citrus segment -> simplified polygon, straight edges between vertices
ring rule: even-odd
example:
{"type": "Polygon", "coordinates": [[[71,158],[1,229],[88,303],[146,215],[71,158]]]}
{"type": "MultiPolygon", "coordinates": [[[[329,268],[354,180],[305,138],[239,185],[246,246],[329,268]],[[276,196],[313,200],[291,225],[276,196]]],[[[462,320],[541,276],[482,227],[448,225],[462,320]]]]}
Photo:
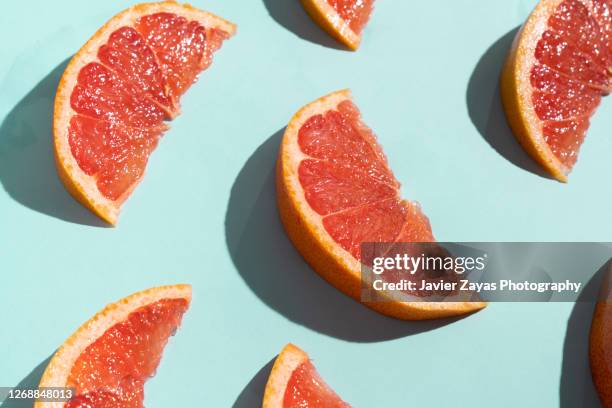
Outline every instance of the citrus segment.
{"type": "Polygon", "coordinates": [[[338,396],[324,381],[320,376],[312,363],[308,360],[297,367],[292,374],[287,385],[283,401],[283,408],[319,407],[338,408],[350,407],[349,405],[343,402],[338,396]]]}
{"type": "Polygon", "coordinates": [[[130,82],[123,79],[108,68],[99,63],[93,62],[83,67],[79,73],[76,85],[71,96],[71,107],[76,113],[100,120],[123,125],[143,128],[159,126],[165,118],[165,111],[144,95],[130,82]]]}
{"type": "Polygon", "coordinates": [[[175,333],[189,305],[191,297],[191,288],[185,284],[151,289],[137,293],[108,306],[82,326],[59,348],[46,369],[39,387],[73,387],[76,395],[67,403],[37,402],[35,407],[96,408],[139,408],[143,406],[145,382],[154,375],[169,337],[175,333]]]}
{"type": "Polygon", "coordinates": [[[143,92],[159,103],[162,107],[176,109],[166,92],[166,79],[158,64],[156,55],[139,32],[132,27],[122,27],[111,34],[107,43],[101,46],[98,52],[98,57],[101,63],[108,67],[114,72],[120,74],[127,80],[133,82],[143,92]]]}
{"type": "Polygon", "coordinates": [[[148,157],[155,147],[164,129],[163,127],[147,128],[128,127],[106,121],[96,120],[88,116],[76,115],[71,118],[68,139],[71,151],[84,173],[91,176],[96,175],[96,184],[99,191],[107,197],[113,200],[118,200],[142,176],[148,157]]]}
{"type": "Polygon", "coordinates": [[[433,236],[428,218],[424,216],[418,204],[404,200],[402,203],[402,212],[405,220],[401,230],[395,241],[398,242],[433,242],[436,240],[433,236]]]}
{"type": "Polygon", "coordinates": [[[388,184],[393,187],[398,186],[386,163],[386,159],[371,130],[360,121],[360,113],[356,106],[349,100],[343,100],[335,107],[319,114],[314,115],[303,124],[299,131],[298,142],[302,151],[312,158],[336,164],[347,166],[352,170],[359,170],[367,172],[373,180],[388,184]]]}
{"type": "MultiPolygon", "coordinates": [[[[302,161],[299,166],[299,179],[304,190],[306,199],[312,208],[323,217],[323,225],[332,238],[359,260],[361,242],[392,242],[397,238],[406,218],[406,208],[398,193],[399,184],[395,179],[388,166],[386,159],[371,130],[361,121],[358,108],[349,100],[343,100],[335,108],[313,116],[304,123],[298,132],[298,142],[301,149],[309,158],[302,161]]],[[[427,241],[432,239],[431,232],[417,238],[427,241]]]]}
{"type": "Polygon", "coordinates": [[[144,395],[143,385],[141,381],[126,378],[112,391],[102,390],[86,394],[78,395],[66,403],[63,408],[139,408],[143,407],[144,395]]]}
{"type": "Polygon", "coordinates": [[[359,46],[361,39],[361,34],[370,17],[373,8],[374,0],[301,0],[305,9],[317,24],[332,36],[352,50],[356,50],[359,46]]]}
{"type": "Polygon", "coordinates": [[[136,23],[136,29],[144,36],[146,43],[155,51],[168,84],[170,95],[175,99],[179,97],[192,85],[198,74],[212,62],[212,53],[220,47],[223,40],[227,38],[229,34],[214,28],[205,28],[196,21],[190,21],[183,17],[170,13],[158,13],[141,17],[136,23]]]}
{"type": "Polygon", "coordinates": [[[603,0],[542,0],[518,34],[502,75],[502,95],[510,124],[518,139],[532,156],[560,181],[565,181],[576,161],[592,115],[601,101],[601,97],[608,94],[611,88],[610,77],[612,66],[612,53],[610,47],[611,24],[610,19],[611,4],[603,0]]]}
{"type": "Polygon", "coordinates": [[[304,188],[307,200],[317,213],[324,215],[393,197],[396,191],[392,186],[369,177],[367,171],[349,166],[319,160],[305,159],[299,167],[299,177],[304,188]]]}
{"type": "MultiPolygon", "coordinates": [[[[362,243],[427,242],[434,241],[429,221],[417,204],[401,199],[398,183],[390,169],[385,156],[374,134],[361,119],[360,111],[352,102],[348,91],[339,91],[326,96],[302,108],[291,120],[283,137],[277,168],[277,198],[282,221],[291,240],[310,265],[323,277],[346,294],[359,301],[361,297],[361,263],[368,261],[361,258],[362,243]]],[[[484,303],[447,302],[443,305],[425,302],[389,302],[366,302],[366,305],[391,316],[406,319],[425,319],[467,313],[484,307],[484,303]]]]}
{"type": "Polygon", "coordinates": [[[350,405],[343,401],[326,383],[321,377],[305,352],[292,344],[288,344],[277,357],[267,382],[264,395],[263,408],[296,408],[315,407],[338,408],[350,408],[350,405]]]}
{"type": "MultiPolygon", "coordinates": [[[[77,395],[87,398],[99,398],[100,393],[106,396],[113,393],[108,391],[125,389],[125,379],[129,379],[130,394],[142,395],[142,386],[147,379],[154,374],[169,336],[173,334],[180,323],[181,318],[188,306],[186,299],[164,299],[136,310],[130,314],[126,320],[110,328],[81,354],[75,363],[68,378],[68,386],[75,388],[77,395]]],[[[117,397],[126,398],[126,393],[118,393],[117,397]]],[[[83,405],[69,404],[70,407],[78,407],[83,405]]]]}
{"type": "Polygon", "coordinates": [[[612,5],[609,0],[592,0],[590,9],[600,27],[601,41],[607,47],[608,56],[612,56],[612,5]]]}
{"type": "Polygon", "coordinates": [[[166,128],[164,121],[174,118],[179,112],[179,98],[196,79],[199,73],[211,64],[213,52],[219,48],[224,40],[233,34],[235,27],[217,17],[189,6],[171,2],[138,4],[114,17],[93,36],[74,57],[64,73],[57,92],[54,119],[55,148],[60,176],[71,193],[80,201],[110,223],[115,223],[121,203],[128,197],[142,177],[149,157],[166,128]]]}
{"type": "Polygon", "coordinates": [[[367,23],[373,8],[374,0],[327,0],[328,2],[338,14],[349,26],[355,34],[360,34],[364,27],[367,23]]]}
{"type": "MultiPolygon", "coordinates": [[[[388,199],[345,210],[324,218],[323,225],[334,241],[338,243],[354,257],[361,261],[361,244],[365,242],[394,242],[398,237],[403,226],[407,221],[407,213],[403,203],[397,198],[388,199]]],[[[431,241],[432,237],[429,227],[423,236],[416,237],[418,242],[426,242],[431,241]]],[[[420,213],[417,219],[425,219],[424,215],[420,213]]]]}

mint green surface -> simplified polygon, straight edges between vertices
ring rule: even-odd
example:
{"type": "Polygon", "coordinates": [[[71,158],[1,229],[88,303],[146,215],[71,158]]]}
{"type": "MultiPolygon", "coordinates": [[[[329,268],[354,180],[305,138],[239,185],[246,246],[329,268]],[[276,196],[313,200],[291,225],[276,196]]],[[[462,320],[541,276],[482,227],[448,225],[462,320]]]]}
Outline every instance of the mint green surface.
{"type": "Polygon", "coordinates": [[[188,282],[194,286],[194,301],[177,336],[170,340],[157,375],[146,387],[146,407],[257,407],[270,360],[291,340],[309,353],[321,373],[343,398],[358,407],[510,407],[597,406],[587,367],[586,342],[592,304],[493,304],[480,313],[458,321],[426,323],[393,321],[367,310],[327,285],[305,265],[285,236],[277,216],[274,199],[273,167],[282,129],[301,106],[333,90],[350,87],[366,121],[377,133],[405,195],[421,202],[440,241],[612,241],[610,169],[612,102],[606,99],[596,116],[569,184],[564,185],[533,173],[535,166],[516,145],[504,121],[496,91],[498,72],[512,36],[507,34],[523,21],[536,2],[527,0],[379,1],[357,54],[340,49],[308,19],[296,0],[194,0],[194,4],[238,24],[238,34],[217,53],[214,63],[182,100],[183,111],[152,157],[145,179],[125,205],[117,228],[106,228],[64,191],[53,168],[50,128],[54,90],[68,58],[110,17],[128,5],[122,1],[7,1],[0,15],[0,199],[0,310],[0,386],[35,385],[48,358],[69,334],[103,306],[135,291],[162,284],[188,282]]]}

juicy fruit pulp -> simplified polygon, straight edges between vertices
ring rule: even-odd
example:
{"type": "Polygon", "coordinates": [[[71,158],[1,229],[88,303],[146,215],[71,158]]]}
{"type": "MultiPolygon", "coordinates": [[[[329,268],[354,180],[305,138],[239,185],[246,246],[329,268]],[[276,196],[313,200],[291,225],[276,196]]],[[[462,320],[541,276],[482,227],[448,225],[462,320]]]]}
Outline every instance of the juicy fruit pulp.
{"type": "Polygon", "coordinates": [[[145,381],[154,374],[169,336],[173,335],[180,324],[182,316],[189,306],[186,299],[163,299],[132,312],[125,321],[116,324],[86,348],[76,361],[69,375],[67,386],[76,388],[76,395],[72,400],[65,404],[65,408],[139,408],[143,406],[145,381]]]}
{"type": "Polygon", "coordinates": [[[399,185],[388,166],[386,158],[373,133],[360,119],[360,113],[352,102],[346,100],[339,103],[336,108],[311,117],[303,124],[298,133],[298,145],[307,158],[301,161],[298,170],[299,180],[304,190],[306,199],[313,210],[322,216],[323,225],[332,238],[357,259],[361,259],[361,242],[431,242],[433,238],[428,219],[421,212],[417,205],[401,199],[399,193],[399,185]]]}
{"type": "Polygon", "coordinates": [[[367,22],[372,11],[374,0],[327,0],[328,4],[332,6],[338,14],[349,26],[354,33],[360,34],[367,22]]]}
{"type": "Polygon", "coordinates": [[[68,138],[71,151],[82,171],[88,175],[95,177],[97,188],[107,198],[114,201],[123,200],[142,176],[148,159],[166,128],[164,121],[172,118],[178,114],[179,98],[196,79],[198,74],[211,63],[213,53],[227,36],[224,32],[214,28],[208,29],[196,22],[174,14],[161,12],[140,17],[132,27],[122,27],[115,30],[98,50],[97,60],[86,65],[80,71],[70,101],[74,114],[70,120],[68,138]]]}
{"type": "Polygon", "coordinates": [[[589,125],[589,120],[600,101],[611,89],[610,76],[612,65],[612,3],[608,0],[564,0],[558,5],[549,19],[547,28],[538,42],[535,51],[535,63],[531,70],[532,99],[536,114],[543,123],[543,135],[553,154],[569,169],[575,164],[579,149],[589,125]]]}
{"type": "Polygon", "coordinates": [[[308,360],[298,366],[291,375],[287,385],[283,399],[283,408],[323,407],[330,408],[350,408],[350,405],[342,401],[338,395],[322,380],[312,363],[308,360]]]}

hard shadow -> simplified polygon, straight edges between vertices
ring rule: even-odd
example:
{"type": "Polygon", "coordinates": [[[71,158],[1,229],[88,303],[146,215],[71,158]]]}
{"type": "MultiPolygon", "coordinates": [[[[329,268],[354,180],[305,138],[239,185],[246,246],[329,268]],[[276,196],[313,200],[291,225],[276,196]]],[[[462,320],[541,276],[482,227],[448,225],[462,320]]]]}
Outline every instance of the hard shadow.
{"type": "Polygon", "coordinates": [[[610,262],[597,271],[585,286],[575,304],[568,321],[567,329],[564,343],[562,369],[559,392],[560,392],[560,408],[581,407],[588,408],[601,406],[592,378],[589,363],[589,334],[595,306],[594,299],[597,298],[602,281],[606,273],[610,273],[610,262]]]}
{"type": "Polygon", "coordinates": [[[70,222],[95,226],[106,226],[105,224],[74,200],[65,189],[59,179],[55,168],[52,135],[53,109],[54,96],[61,76],[69,60],[67,60],[55,68],[26,95],[8,114],[0,125],[0,182],[7,193],[17,202],[38,212],[70,222]]]}
{"type": "Polygon", "coordinates": [[[507,122],[502,103],[501,98],[499,81],[503,65],[514,38],[519,28],[517,27],[498,39],[483,55],[478,62],[470,78],[466,94],[466,99],[469,116],[473,124],[488,144],[504,158],[520,168],[542,177],[551,179],[549,175],[539,167],[537,163],[525,152],[514,136],[507,122]]]}
{"type": "Polygon", "coordinates": [[[298,0],[263,0],[265,6],[270,16],[279,24],[300,38],[310,42],[330,48],[346,51],[348,50],[337,42],[318,26],[308,15],[298,0]]]}
{"type": "Polygon", "coordinates": [[[261,406],[263,399],[266,384],[276,358],[276,356],[258,371],[242,391],[232,406],[232,408],[252,408],[261,406]]]}
{"type": "MultiPolygon", "coordinates": [[[[41,378],[52,356],[50,356],[33,369],[29,374],[16,385],[12,388],[25,389],[34,389],[38,387],[41,378]]],[[[0,404],[0,408],[31,408],[34,401],[31,399],[12,399],[10,400],[6,400],[0,404]]]]}
{"type": "Polygon", "coordinates": [[[262,144],[247,161],[233,184],[225,220],[226,242],[234,264],[244,280],[255,294],[270,307],[290,320],[323,334],[355,342],[372,342],[392,339],[427,331],[443,326],[458,319],[448,319],[420,322],[409,322],[392,319],[378,314],[339,292],[321,278],[305,263],[286,236],[277,211],[275,185],[275,166],[277,154],[283,131],[279,130],[262,144]]]}

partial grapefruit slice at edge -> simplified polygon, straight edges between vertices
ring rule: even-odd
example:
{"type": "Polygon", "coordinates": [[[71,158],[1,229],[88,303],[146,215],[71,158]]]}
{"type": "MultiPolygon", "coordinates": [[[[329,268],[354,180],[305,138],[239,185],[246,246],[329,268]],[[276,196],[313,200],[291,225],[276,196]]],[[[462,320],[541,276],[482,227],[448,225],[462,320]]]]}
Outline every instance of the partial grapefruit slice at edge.
{"type": "MultiPolygon", "coordinates": [[[[92,352],[94,346],[99,339],[103,339],[107,333],[125,323],[136,313],[147,311],[147,308],[158,306],[160,302],[178,302],[182,305],[180,310],[174,312],[174,319],[180,321],[182,315],[189,306],[191,299],[191,285],[180,284],[176,285],[157,287],[135,293],[114,303],[108,305],[85,323],[65,341],[55,353],[44,372],[38,387],[63,387],[76,386],[72,383],[73,370],[78,365],[80,369],[88,369],[103,361],[102,353],[110,348],[101,347],[92,352]],[[93,353],[93,360],[89,363],[81,361],[82,365],[77,363],[87,351],[93,353]]],[[[36,401],[34,408],[64,408],[64,402],[40,402],[36,401]]],[[[103,378],[105,374],[96,372],[84,377],[95,382],[97,378],[103,378]]],[[[132,336],[128,340],[137,345],[137,332],[131,331],[132,336]]],[[[177,326],[173,325],[167,334],[172,335],[177,326]]],[[[141,381],[143,386],[147,378],[135,379],[141,381]]],[[[113,338],[111,342],[121,342],[121,339],[113,338]]],[[[161,348],[165,344],[166,339],[159,339],[162,343],[161,348]]],[[[152,372],[145,374],[149,376],[154,374],[155,366],[152,372]]],[[[136,358],[133,356],[128,358],[124,356],[128,360],[136,358]]],[[[76,394],[80,391],[77,384],[76,394]]],[[[121,364],[115,358],[114,363],[121,364]]],[[[161,355],[152,357],[158,359],[161,355]]],[[[111,388],[105,391],[115,391],[111,388]]],[[[86,390],[95,392],[99,390],[86,390]]]]}
{"type": "Polygon", "coordinates": [[[65,186],[72,196],[102,219],[113,225],[117,222],[121,204],[143,178],[141,176],[118,200],[112,200],[103,195],[97,187],[95,178],[85,173],[73,155],[71,149],[68,138],[68,133],[71,119],[76,113],[71,106],[71,97],[81,69],[91,62],[98,61],[98,52],[101,46],[107,43],[112,33],[123,27],[133,27],[140,17],[157,13],[170,13],[188,20],[199,22],[203,27],[221,30],[229,36],[233,35],[235,31],[234,25],[210,13],[199,10],[189,5],[183,5],[170,1],[155,3],[145,3],[133,6],[113,17],[93,35],[73,57],[64,72],[59,84],[55,99],[53,126],[54,142],[56,163],[59,176],[65,186]]]}
{"type": "Polygon", "coordinates": [[[342,401],[335,393],[319,376],[306,353],[292,343],[286,345],[276,359],[265,387],[263,402],[262,408],[276,408],[313,406],[311,407],[349,408],[350,405],[342,401]]]}
{"type": "MultiPolygon", "coordinates": [[[[298,134],[303,125],[312,117],[336,109],[343,101],[351,101],[350,91],[342,90],[327,95],[305,106],[294,115],[286,129],[279,153],[276,178],[277,200],[280,216],[286,231],[291,241],[310,266],[322,277],[338,289],[355,300],[361,302],[361,262],[351,253],[334,240],[323,224],[323,217],[312,208],[308,201],[300,179],[299,171],[300,163],[307,157],[302,151],[298,141],[298,134]]],[[[390,300],[382,302],[362,302],[375,311],[394,318],[409,320],[433,319],[467,314],[485,308],[486,302],[401,302],[390,300]]],[[[406,219],[414,220],[413,231],[406,227],[399,233],[402,238],[412,242],[429,242],[433,239],[427,218],[422,214],[417,204],[405,200],[401,202],[406,208],[406,219]]],[[[383,157],[379,146],[375,141],[371,141],[373,150],[383,157]]],[[[358,126],[366,126],[362,123],[358,126]]]]}
{"type": "MultiPolygon", "coordinates": [[[[349,24],[327,0],[301,0],[303,7],[315,22],[329,34],[337,40],[348,47],[349,49],[354,51],[358,49],[361,41],[361,34],[352,29],[349,24]]],[[[367,14],[365,17],[366,23],[371,11],[371,5],[372,1],[368,0],[369,4],[367,10],[361,11],[367,14]]]]}
{"type": "MultiPolygon", "coordinates": [[[[532,76],[532,70],[537,61],[535,54],[538,44],[549,28],[549,20],[558,7],[567,0],[541,0],[526,21],[517,34],[507,57],[500,79],[500,89],[506,116],[516,138],[531,157],[537,162],[553,177],[559,181],[566,182],[572,167],[563,163],[553,152],[546,141],[543,132],[543,121],[534,108],[532,76]]],[[[567,39],[558,46],[560,50],[572,43],[567,39]]],[[[560,73],[568,82],[574,80],[566,73],[560,73]]],[[[578,3],[586,8],[592,0],[578,3]]],[[[552,46],[541,52],[556,52],[552,46]]],[[[559,19],[567,18],[567,15],[560,15],[559,19]]],[[[559,96],[569,98],[568,93],[559,96]]],[[[607,92],[602,89],[602,97],[607,92]]],[[[588,116],[585,123],[588,127],[588,116]]],[[[580,148],[580,140],[576,148],[580,148]]],[[[608,67],[608,74],[612,73],[608,67]]],[[[560,74],[552,70],[555,75],[560,74]]],[[[586,129],[577,130],[586,132],[586,129]]]]}
{"type": "Polygon", "coordinates": [[[593,380],[601,401],[606,408],[612,406],[612,348],[610,347],[612,340],[612,259],[608,263],[599,293],[599,299],[596,305],[591,326],[590,333],[589,352],[590,366],[593,380]]]}

